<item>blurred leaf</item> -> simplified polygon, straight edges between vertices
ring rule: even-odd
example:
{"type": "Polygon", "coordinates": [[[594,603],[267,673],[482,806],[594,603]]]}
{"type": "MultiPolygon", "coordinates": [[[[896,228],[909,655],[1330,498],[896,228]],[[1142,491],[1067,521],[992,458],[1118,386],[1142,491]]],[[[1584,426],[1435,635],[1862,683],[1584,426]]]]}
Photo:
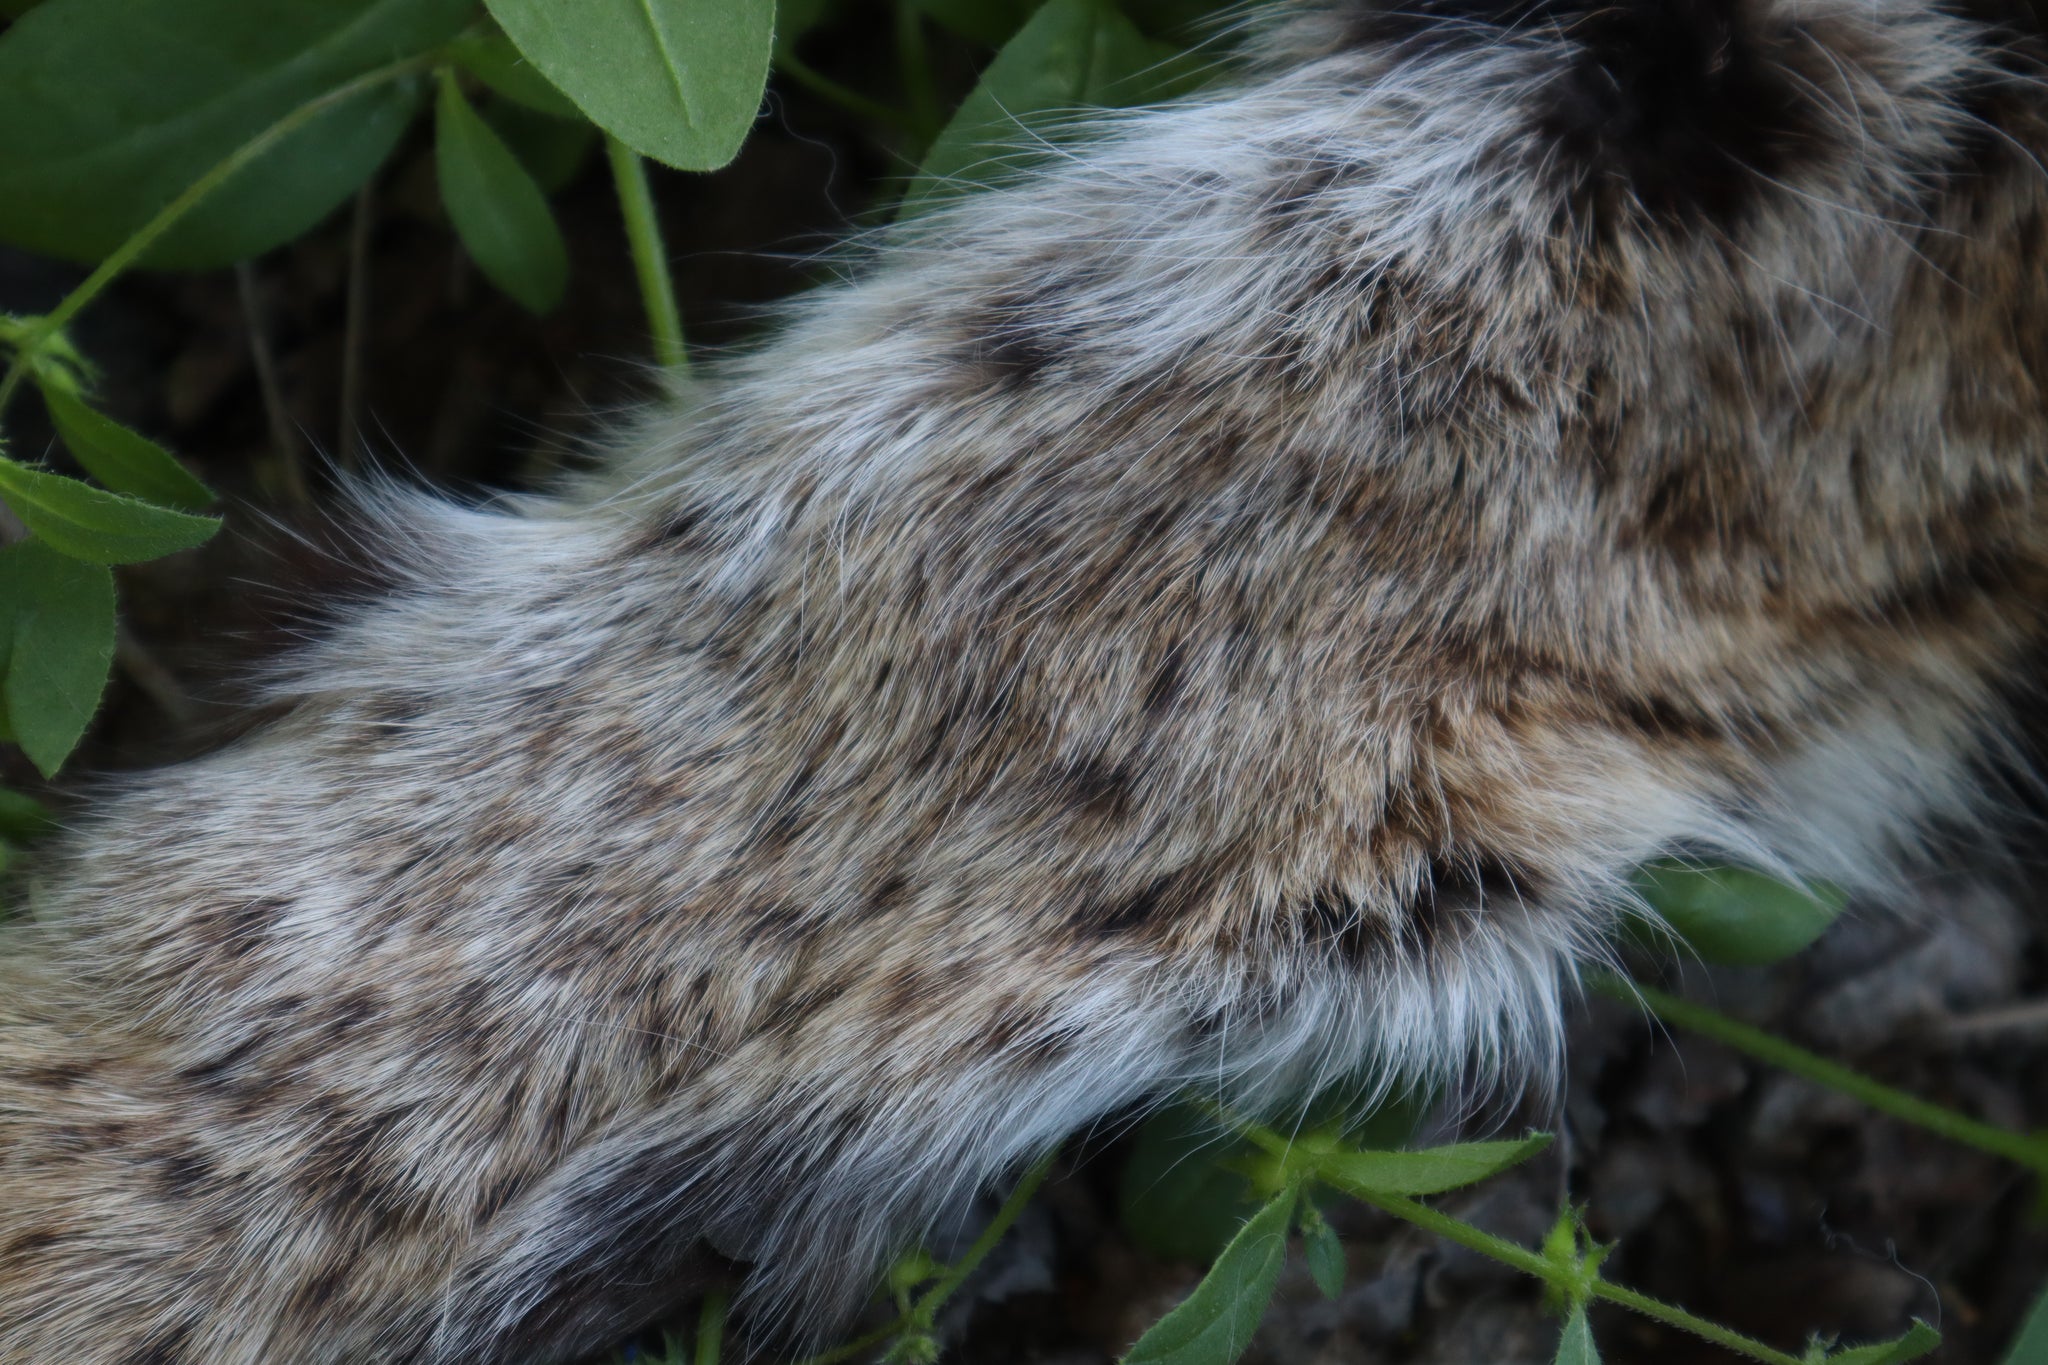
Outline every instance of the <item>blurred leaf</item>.
{"type": "Polygon", "coordinates": [[[1594,1343],[1584,1304],[1573,1306],[1564,1326],[1555,1358],[1555,1365],[1600,1365],[1600,1356],[1594,1343]]]}
{"type": "Polygon", "coordinates": [[[591,120],[640,153],[684,170],[714,170],[730,161],[753,124],[765,88],[774,24],[774,0],[583,0],[571,6],[556,0],[485,0],[490,11],[518,49],[591,120]]]}
{"type": "Polygon", "coordinates": [[[1538,1134],[1522,1140],[1456,1144],[1414,1151],[1366,1151],[1333,1153],[1315,1160],[1317,1177],[1347,1192],[1414,1196],[1438,1193],[1471,1184],[1525,1161],[1551,1144],[1550,1134],[1538,1134]]]}
{"type": "Polygon", "coordinates": [[[528,109],[557,118],[584,122],[584,116],[574,103],[556,87],[501,33],[468,33],[449,45],[449,54],[463,68],[496,93],[528,109]]]}
{"type": "Polygon", "coordinates": [[[911,0],[917,9],[952,31],[991,48],[998,48],[1010,40],[1031,16],[1034,6],[1031,0],[911,0]]]}
{"type": "Polygon", "coordinates": [[[1341,1240],[1325,1218],[1304,1199],[1301,1226],[1308,1269],[1319,1289],[1327,1299],[1334,1301],[1341,1296],[1348,1266],[1341,1240]]]}
{"type": "Polygon", "coordinates": [[[1709,962],[1737,965],[1766,965],[1792,955],[1813,943],[1843,911],[1847,897],[1831,887],[1798,888],[1746,869],[1729,866],[1704,867],[1663,860],[1644,865],[1635,875],[1635,888],[1690,949],[1709,962]]]}
{"type": "Polygon", "coordinates": [[[778,55],[790,52],[809,30],[821,22],[833,6],[833,0],[778,0],[775,15],[774,52],[778,55]]]}
{"type": "MultiPolygon", "coordinates": [[[[378,66],[430,50],[458,33],[474,12],[469,0],[266,0],[258,14],[243,0],[48,0],[0,38],[0,239],[81,263],[99,261],[202,174],[293,109],[378,66]]],[[[395,83],[368,92],[322,115],[233,178],[151,248],[145,263],[186,267],[217,266],[241,259],[300,235],[350,194],[387,155],[411,117],[416,94],[395,83]]]]}
{"type": "Polygon", "coordinates": [[[0,0],[0,15],[9,18],[19,18],[44,0],[0,0]]]}
{"type": "Polygon", "coordinates": [[[1119,1214],[1124,1227],[1143,1250],[1163,1259],[1205,1263],[1213,1260],[1261,1205],[1246,1176],[1228,1164],[1231,1158],[1248,1155],[1251,1145],[1220,1130],[1215,1120],[1191,1106],[1171,1106],[1151,1116],[1138,1129],[1119,1179],[1119,1214]]]}
{"type": "MultiPolygon", "coordinates": [[[[49,812],[41,803],[21,793],[0,787],[0,836],[19,841],[31,840],[47,830],[52,822],[49,812]]],[[[6,665],[4,659],[0,659],[0,677],[5,677],[6,665]]],[[[11,622],[8,629],[1,633],[12,636],[11,622]]]]}
{"type": "Polygon", "coordinates": [[[70,478],[45,472],[0,456],[0,496],[28,528],[56,552],[97,565],[137,563],[202,544],[218,530],[219,520],[161,508],[126,495],[107,492],[70,478]]]}
{"type": "MultiPolygon", "coordinates": [[[[1925,1323],[1916,1319],[1908,1332],[1893,1341],[1857,1347],[1828,1354],[1825,1358],[1831,1365],[1899,1365],[1928,1354],[1941,1346],[1940,1334],[1925,1323]]],[[[2041,1357],[2013,1357],[2022,1364],[2041,1361],[2041,1357]]]]}
{"type": "Polygon", "coordinates": [[[163,448],[100,413],[55,386],[43,386],[43,395],[53,422],[74,458],[106,488],[138,497],[155,504],[191,511],[203,510],[215,501],[214,494],[163,448]]]}
{"type": "Polygon", "coordinates": [[[568,185],[582,168],[601,136],[593,125],[579,115],[572,120],[551,116],[500,98],[493,98],[483,106],[479,113],[506,144],[545,195],[553,195],[568,185]]]}
{"type": "Polygon", "coordinates": [[[1265,1311],[1286,1258],[1287,1236],[1298,1191],[1291,1186],[1276,1196],[1239,1230],[1189,1297],[1145,1332],[1123,1359],[1123,1365],[1230,1365],[1245,1351],[1265,1311]]]}
{"type": "Polygon", "coordinates": [[[2029,1312],[2003,1361],[2003,1365],[2038,1365],[2042,1362],[2048,1362],[2048,1288],[2044,1288],[2029,1312]]]}
{"type": "Polygon", "coordinates": [[[1075,111],[1132,106],[1166,99],[1192,88],[1199,78],[1200,65],[1175,46],[1149,40],[1106,0],[1049,0],[1003,47],[931,148],[904,198],[903,217],[910,217],[954,196],[966,184],[1015,170],[1045,157],[1045,144],[1069,136],[1063,125],[1075,111]]]}
{"type": "Polygon", "coordinates": [[[453,79],[444,74],[440,84],[436,125],[436,158],[441,194],[451,220],[468,253],[491,281],[535,314],[546,314],[558,305],[565,291],[568,273],[568,251],[540,189],[505,144],[465,101],[453,79]]]}
{"type": "Polygon", "coordinates": [[[4,683],[0,690],[16,741],[45,776],[53,776],[81,737],[99,703],[113,655],[115,632],[115,593],[111,574],[104,566],[82,563],[32,539],[0,550],[0,603],[11,604],[11,642],[4,683]]]}

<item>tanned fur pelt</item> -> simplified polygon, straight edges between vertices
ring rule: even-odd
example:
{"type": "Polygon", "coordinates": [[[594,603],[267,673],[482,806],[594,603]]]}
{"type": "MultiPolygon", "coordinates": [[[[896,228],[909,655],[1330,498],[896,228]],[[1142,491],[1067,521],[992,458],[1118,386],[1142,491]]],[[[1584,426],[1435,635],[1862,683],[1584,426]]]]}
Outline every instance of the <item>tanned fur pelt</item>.
{"type": "Polygon", "coordinates": [[[1446,0],[1397,8],[1344,0],[1275,17],[1234,84],[1108,125],[1084,151],[901,236],[851,282],[810,295],[772,344],[695,382],[621,436],[611,472],[553,496],[482,508],[385,495],[379,534],[403,581],[294,658],[267,729],[105,797],[32,875],[33,918],[8,929],[0,975],[0,1362],[28,1363],[559,1362],[602,1346],[729,1274],[755,1324],[828,1324],[951,1199],[1094,1120],[1188,1085],[1256,1104],[1351,1070],[1524,1075],[1550,1064],[1572,963],[1608,929],[1638,859],[1690,851],[1869,888],[1897,874],[1933,823],[1981,820],[1985,774],[2011,759],[2043,637],[2048,439],[2048,143],[2032,6],[1881,0],[1446,0]]]}

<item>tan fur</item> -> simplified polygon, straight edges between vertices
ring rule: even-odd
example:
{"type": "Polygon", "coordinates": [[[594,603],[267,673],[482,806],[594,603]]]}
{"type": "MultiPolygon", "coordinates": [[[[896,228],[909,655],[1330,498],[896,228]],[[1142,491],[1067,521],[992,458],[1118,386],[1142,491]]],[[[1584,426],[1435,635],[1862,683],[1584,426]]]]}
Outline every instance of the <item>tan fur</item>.
{"type": "Polygon", "coordinates": [[[1582,22],[1407,21],[1354,2],[1302,13],[1268,31],[1257,67],[1225,91],[1109,125],[1085,153],[933,220],[849,284],[809,296],[774,343],[692,385],[621,435],[611,473],[553,496],[476,509],[385,494],[376,515],[403,582],[296,657],[276,688],[285,718],[212,757],[144,776],[99,804],[34,874],[34,919],[9,931],[0,983],[0,1362],[556,1361],[600,1347],[730,1272],[755,1323],[829,1322],[950,1197],[1111,1111],[1196,1083],[1251,1103],[1357,1070],[1526,1074],[1553,1058],[1559,993],[1623,904],[1635,861],[1680,849],[1871,887],[1896,874],[1931,820],[1976,818],[1981,771],[2015,742],[2012,700],[2042,646],[2048,301],[2042,101],[2020,42],[1913,0],[1671,0],[1734,36],[1698,58],[1710,84],[1762,71],[1785,97],[1754,161],[1676,149],[1632,161],[1582,22]]]}

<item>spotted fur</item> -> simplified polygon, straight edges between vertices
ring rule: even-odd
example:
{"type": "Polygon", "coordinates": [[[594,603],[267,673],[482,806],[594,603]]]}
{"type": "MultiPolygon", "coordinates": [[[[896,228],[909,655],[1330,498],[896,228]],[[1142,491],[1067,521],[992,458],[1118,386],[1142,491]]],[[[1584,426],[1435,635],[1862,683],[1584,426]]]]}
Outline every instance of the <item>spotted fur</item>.
{"type": "Polygon", "coordinates": [[[0,982],[0,1362],[541,1362],[573,1359],[728,1280],[757,1328],[829,1323],[950,1199],[1103,1116],[1192,1084],[1253,1104],[1347,1072],[1526,1075],[1553,1061],[1560,993],[1613,920],[1636,861],[1679,849],[1873,887],[1909,864],[1931,822],[1981,819],[1983,771],[2008,760],[2044,631],[2048,208],[2034,5],[1873,0],[1334,0],[1272,21],[1235,84],[1106,125],[1085,151],[902,235],[853,281],[805,298],[774,342],[693,382],[622,434],[609,472],[552,495],[477,508],[387,493],[373,510],[399,582],[300,653],[274,687],[280,719],[212,756],[144,776],[98,804],[33,876],[34,918],[9,930],[0,982]]]}

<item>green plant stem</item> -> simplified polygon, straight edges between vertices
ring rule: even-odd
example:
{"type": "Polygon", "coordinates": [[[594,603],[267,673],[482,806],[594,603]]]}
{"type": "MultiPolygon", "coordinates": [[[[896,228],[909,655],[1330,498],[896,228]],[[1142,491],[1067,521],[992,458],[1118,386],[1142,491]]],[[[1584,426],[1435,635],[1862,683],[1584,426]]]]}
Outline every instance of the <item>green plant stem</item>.
{"type": "Polygon", "coordinates": [[[1057,1155],[1057,1149],[1044,1155],[1028,1169],[985,1228],[959,1260],[949,1266],[898,1321],[826,1352],[803,1359],[796,1365],[837,1365],[908,1333],[929,1331],[939,1309],[1005,1236],[1044,1181],[1057,1155]]]}
{"type": "Polygon", "coordinates": [[[904,84],[909,96],[919,142],[919,160],[937,137],[944,125],[930,67],[929,52],[925,41],[922,12],[908,0],[898,0],[896,7],[896,33],[899,63],[904,84]]]}
{"type": "Polygon", "coordinates": [[[1829,1060],[1767,1032],[1661,990],[1602,973],[1589,978],[1588,985],[1595,992],[1623,1002],[1641,1004],[1668,1023],[1701,1034],[1803,1078],[1851,1096],[1867,1106],[1960,1143],[2014,1161],[2048,1178],[2048,1141],[1974,1119],[1953,1110],[1883,1084],[1851,1068],[1829,1060]]]}
{"type": "MultiPolygon", "coordinates": [[[[1405,1196],[1372,1193],[1347,1187],[1345,1193],[1447,1240],[1544,1281],[1573,1302],[1590,1296],[1605,1299],[1768,1365],[1803,1365],[1798,1358],[1665,1302],[1562,1266],[1539,1254],[1405,1196]]],[[[1228,1123],[1254,1145],[1285,1163],[1292,1147],[1287,1138],[1269,1128],[1238,1119],[1219,1109],[1228,1123]]]]}
{"type": "Polygon", "coordinates": [[[605,142],[633,260],[659,363],[673,369],[687,368],[688,360],[680,314],[643,158],[637,152],[607,132],[605,142]]]}
{"type": "Polygon", "coordinates": [[[776,59],[777,69],[814,93],[858,116],[900,132],[917,132],[915,121],[906,114],[824,75],[793,54],[783,54],[776,59]]]}
{"type": "Polygon", "coordinates": [[[700,1306],[692,1365],[718,1365],[722,1346],[723,1331],[728,1307],[728,1295],[723,1291],[712,1291],[706,1295],[700,1306]]]}
{"type": "Polygon", "coordinates": [[[301,105],[246,142],[185,189],[110,254],[48,314],[34,321],[25,333],[0,385],[0,412],[4,409],[28,373],[40,349],[200,202],[250,164],[319,116],[367,91],[428,69],[440,59],[436,52],[414,56],[365,73],[301,105]]]}
{"type": "Polygon", "coordinates": [[[1056,1149],[1045,1154],[1028,1169],[994,1216],[962,1257],[951,1265],[918,1299],[912,1316],[924,1325],[929,1326],[937,1310],[979,1265],[1007,1233],[1047,1177],[1057,1153],[1056,1149]]]}

